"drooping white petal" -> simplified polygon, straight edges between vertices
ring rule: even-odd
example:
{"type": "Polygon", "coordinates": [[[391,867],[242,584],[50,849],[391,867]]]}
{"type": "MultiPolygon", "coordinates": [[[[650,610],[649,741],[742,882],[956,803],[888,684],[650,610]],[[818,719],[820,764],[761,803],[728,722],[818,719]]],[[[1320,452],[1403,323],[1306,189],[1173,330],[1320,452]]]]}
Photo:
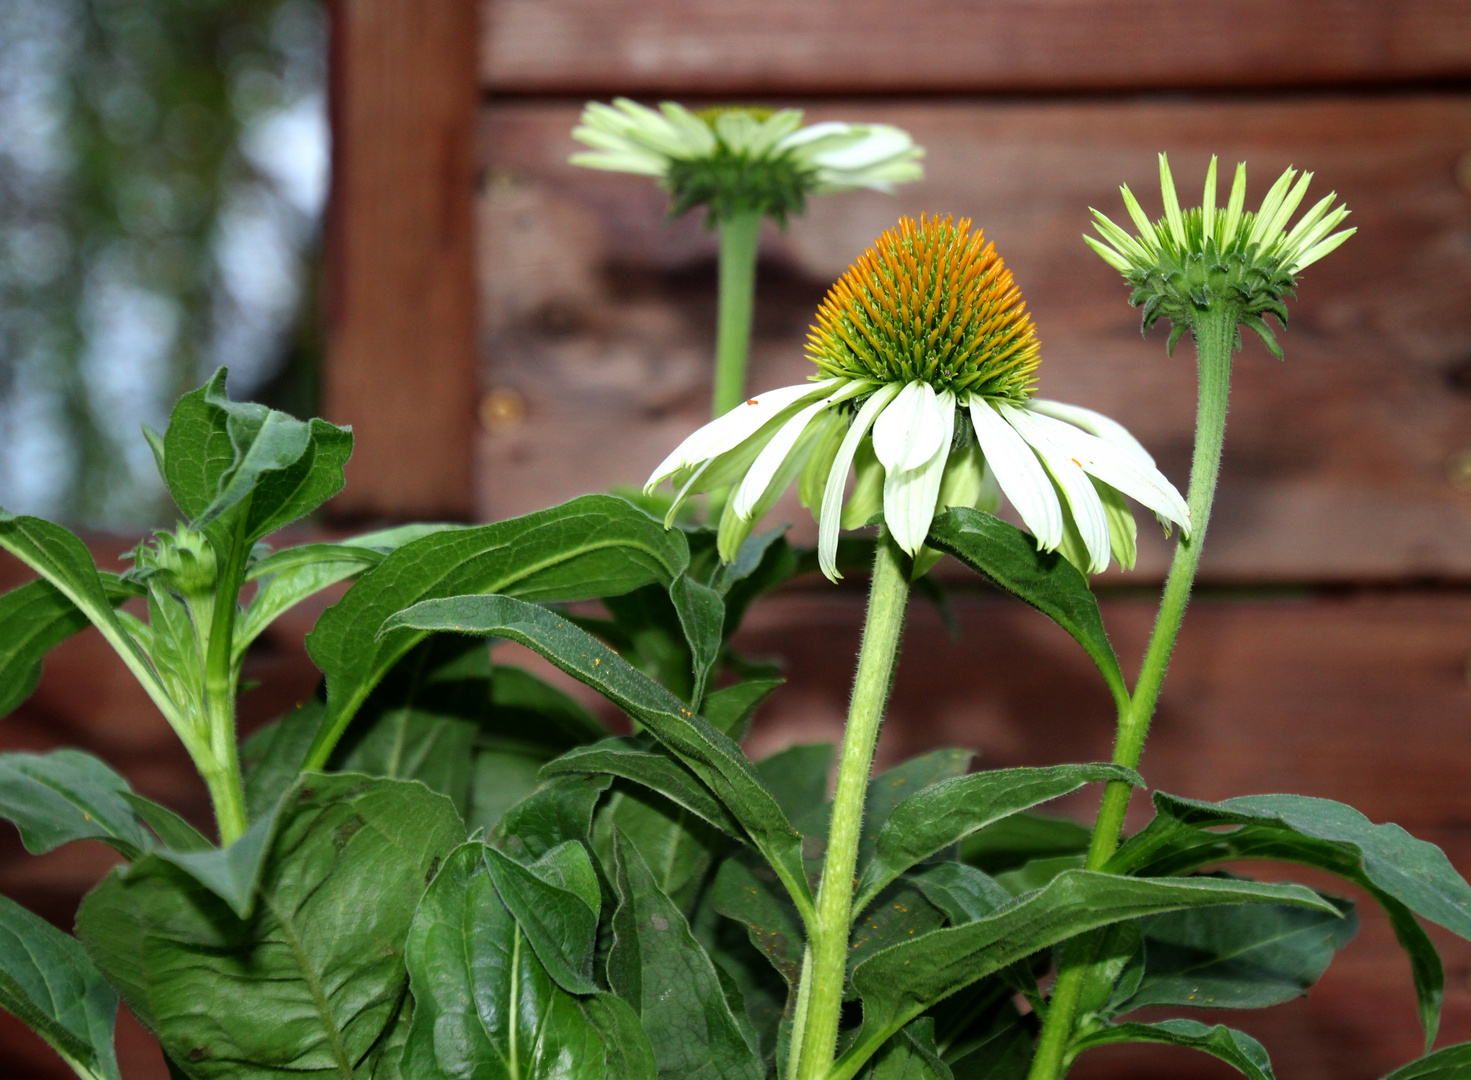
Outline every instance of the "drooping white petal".
{"type": "Polygon", "coordinates": [[[898,384],[886,384],[879,387],[861,407],[838,449],[825,487],[819,519],[819,565],[825,576],[834,581],[841,577],[836,568],[836,551],[838,535],[840,530],[843,496],[849,470],[858,446],[878,416],[900,391],[898,384]]]}
{"type": "Polygon", "coordinates": [[[1070,457],[1054,439],[1041,418],[1032,416],[1024,409],[1004,403],[997,406],[1001,415],[1036,452],[1062,491],[1090,558],[1090,572],[1098,573],[1107,568],[1111,554],[1108,521],[1099,495],[1082,467],[1070,457]]]}
{"type": "Polygon", "coordinates": [[[813,124],[790,133],[779,140],[775,148],[779,152],[797,148],[834,136],[849,136],[855,134],[854,125],[842,122],[827,121],[813,124]]]}
{"type": "Polygon", "coordinates": [[[845,380],[835,378],[817,382],[784,387],[757,395],[695,431],[675,448],[653,472],[645,486],[645,491],[650,491],[681,468],[694,465],[730,450],[752,435],[787,408],[829,392],[845,380]]]}
{"type": "Polygon", "coordinates": [[[763,157],[769,155],[775,145],[800,127],[803,114],[801,109],[783,109],[773,114],[760,124],[748,147],[748,152],[754,157],[763,157]]]}
{"type": "Polygon", "coordinates": [[[874,425],[873,442],[875,453],[888,473],[907,471],[918,467],[931,459],[943,443],[944,415],[935,391],[927,382],[915,381],[905,385],[889,407],[885,409],[874,425]]]}
{"type": "Polygon", "coordinates": [[[1145,466],[1132,454],[1123,450],[1111,442],[1072,426],[1029,406],[1030,420],[1070,461],[1088,473],[1179,525],[1188,537],[1191,527],[1188,505],[1176,488],[1152,464],[1145,466]]]}
{"type": "Polygon", "coordinates": [[[742,480],[733,497],[734,512],[740,517],[749,519],[755,516],[755,512],[781,467],[809,425],[822,410],[854,396],[866,387],[862,382],[849,382],[834,393],[805,406],[783,423],[752,464],[742,480]]]}
{"type": "Polygon", "coordinates": [[[1061,507],[1050,479],[1035,453],[1012,427],[1004,421],[993,404],[982,397],[972,395],[969,408],[974,429],[987,463],[1001,490],[1010,501],[1034,536],[1041,550],[1052,551],[1062,542],[1064,525],[1061,507]]]}
{"type": "Polygon", "coordinates": [[[862,138],[851,145],[839,149],[820,152],[815,159],[816,163],[826,168],[843,171],[864,170],[905,153],[915,146],[910,135],[902,129],[888,125],[875,124],[867,126],[862,138]]]}
{"type": "Polygon", "coordinates": [[[1034,398],[1029,401],[1027,406],[1030,411],[1065,421],[1103,439],[1129,454],[1149,468],[1155,467],[1155,461],[1146,449],[1123,425],[1103,414],[1087,408],[1050,400],[1034,398]]]}
{"type": "Polygon", "coordinates": [[[940,427],[941,438],[930,457],[917,465],[903,470],[887,469],[884,487],[884,509],[885,521],[894,540],[908,555],[915,556],[924,543],[934,514],[952,438],[955,414],[955,396],[948,390],[934,396],[941,412],[940,427]]]}

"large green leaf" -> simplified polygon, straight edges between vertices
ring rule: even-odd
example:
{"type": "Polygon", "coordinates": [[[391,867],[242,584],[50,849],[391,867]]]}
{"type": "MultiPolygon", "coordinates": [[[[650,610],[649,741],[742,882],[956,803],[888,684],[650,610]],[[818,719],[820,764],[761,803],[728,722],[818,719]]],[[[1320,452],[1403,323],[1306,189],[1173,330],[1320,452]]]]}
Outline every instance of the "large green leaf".
{"type": "Polygon", "coordinates": [[[586,747],[575,748],[549,762],[540,772],[544,777],[568,773],[603,773],[629,780],[648,788],[732,836],[741,836],[740,824],[689,769],[661,748],[657,750],[641,749],[635,740],[617,737],[586,747]]]}
{"type": "Polygon", "coordinates": [[[1142,786],[1142,780],[1131,770],[1103,763],[1030,768],[1026,767],[990,771],[956,777],[925,788],[898,803],[886,818],[875,839],[873,857],[863,869],[854,906],[856,912],[862,909],[882,888],[911,866],[998,820],[1069,793],[1091,782],[1121,781],[1142,786]]]}
{"type": "Polygon", "coordinates": [[[1343,915],[1293,906],[1258,905],[1196,909],[1155,916],[1142,921],[1144,963],[1139,987],[1117,1011],[1160,1005],[1176,1005],[1213,1008],[1260,1008],[1283,1003],[1301,995],[1319,979],[1337,951],[1350,941],[1359,927],[1352,901],[1330,899],[1343,915]]]}
{"type": "Polygon", "coordinates": [[[896,807],[920,791],[947,780],[962,776],[966,773],[974,756],[972,751],[951,748],[935,750],[909,759],[873,777],[870,782],[864,805],[864,826],[860,839],[858,866],[864,868],[873,858],[878,836],[896,807]]]}
{"type": "Polygon", "coordinates": [[[656,885],[684,912],[691,917],[719,851],[728,845],[721,833],[678,804],[639,785],[618,781],[596,817],[593,832],[593,846],[604,865],[612,865],[615,834],[632,846],[651,869],[656,885]]]}
{"type": "Polygon", "coordinates": [[[119,998],[77,941],[7,898],[0,895],[0,1007],[12,1013],[46,1040],[86,1080],[119,1080],[113,1037],[119,998]]]}
{"type": "Polygon", "coordinates": [[[688,558],[685,540],[624,500],[593,494],[541,512],[487,526],[431,533],[402,546],[357,581],[340,602],[324,613],[307,639],[309,653],[327,678],[328,711],[307,762],[312,767],[323,765],[348,722],[389,668],[424,636],[424,630],[405,627],[377,636],[388,617],[423,600],[473,593],[500,593],[534,601],[566,601],[617,595],[656,581],[667,586],[685,570],[688,558]]]}
{"type": "Polygon", "coordinates": [[[406,989],[403,950],[414,911],[438,865],[462,841],[462,826],[448,800],[415,783],[354,776],[307,774],[287,797],[259,886],[257,910],[242,921],[218,898],[173,865],[149,855],[124,876],[114,871],[82,902],[77,931],[96,961],[136,1014],[157,1033],[166,1052],[197,1080],[300,1080],[311,1077],[353,1078],[400,1012],[406,989]]]}
{"type": "Polygon", "coordinates": [[[569,841],[548,852],[531,867],[523,866],[494,848],[482,845],[482,853],[501,901],[510,910],[550,977],[567,992],[579,995],[595,994],[598,988],[591,975],[601,901],[597,877],[585,848],[576,841],[569,841]]]}
{"type": "Polygon", "coordinates": [[[702,714],[713,727],[737,741],[743,737],[757,708],[784,680],[776,678],[751,678],[708,693],[702,705],[702,714]]]}
{"type": "Polygon", "coordinates": [[[608,959],[608,978],[615,991],[638,1011],[651,1042],[660,1080],[763,1080],[766,1073],[756,1049],[749,1044],[726,997],[713,962],[691,933],[683,914],[658,887],[651,872],[633,846],[620,842],[615,845],[614,883],[620,902],[613,921],[614,943],[608,959]]]}
{"type": "Polygon", "coordinates": [[[1365,888],[1385,910],[1410,961],[1427,1048],[1434,1042],[1443,995],[1444,977],[1438,954],[1414,916],[1418,915],[1471,940],[1471,889],[1437,846],[1415,838],[1394,824],[1376,825],[1353,808],[1330,800],[1290,795],[1247,796],[1213,804],[1155,792],[1156,818],[1118,850],[1108,869],[1145,875],[1184,873],[1215,863],[1244,859],[1288,860],[1325,869],[1365,888]],[[1240,826],[1229,833],[1208,832],[1209,827],[1240,826]]]}
{"type": "Polygon", "coordinates": [[[606,1056],[604,1080],[654,1080],[657,1074],[652,1047],[637,1014],[627,1002],[612,993],[599,993],[580,1000],[584,1014],[597,1031],[603,1042],[606,1056]]]}
{"type": "Polygon", "coordinates": [[[25,563],[58,591],[100,631],[164,714],[178,727],[177,709],[156,674],[150,659],[113,609],[122,586],[114,575],[100,574],[90,553],[80,539],[62,527],[36,517],[12,515],[0,508],[0,546],[25,563]]]}
{"type": "Polygon", "coordinates": [[[864,1002],[864,1020],[859,1036],[832,1073],[833,1080],[850,1078],[882,1042],[933,1003],[971,983],[1037,951],[1093,929],[1142,916],[1195,907],[1247,903],[1285,903],[1336,911],[1329,903],[1303,887],[1207,878],[1183,880],[1136,879],[1073,869],[1057,876],[1048,886],[980,920],[930,933],[881,951],[854,969],[853,982],[864,1002]]]}
{"type": "Polygon", "coordinates": [[[1446,1047],[1402,1067],[1385,1076],[1382,1080],[1468,1080],[1471,1076],[1471,1043],[1462,1043],[1446,1047]]]}
{"type": "Polygon", "coordinates": [[[875,1055],[867,1080],[953,1080],[950,1068],[940,1057],[935,1046],[933,1021],[928,1018],[919,1018],[895,1035],[875,1055]]]}
{"type": "MultiPolygon", "coordinates": [[[[53,648],[88,625],[88,617],[50,581],[37,579],[0,596],[0,717],[7,715],[27,699],[34,690],[40,678],[44,656],[53,648]]],[[[116,605],[142,591],[110,573],[98,572],[106,596],[116,605]]]]}
{"type": "Polygon", "coordinates": [[[1046,614],[1077,640],[1098,667],[1121,707],[1127,705],[1129,695],[1118,661],[1103,626],[1097,603],[1085,576],[1058,553],[1038,552],[1034,538],[991,514],[973,508],[955,507],[935,516],[926,543],[952,555],[1005,590],[1046,614]]]}
{"type": "Polygon", "coordinates": [[[42,755],[18,753],[0,755],[0,816],[14,822],[28,851],[39,855],[73,840],[93,839],[105,842],[131,861],[156,846],[125,796],[131,792],[127,781],[98,759],[78,750],[60,749],[42,755]]]}
{"type": "Polygon", "coordinates": [[[603,598],[603,605],[613,617],[612,625],[583,622],[588,629],[598,631],[634,664],[689,702],[699,704],[703,699],[706,683],[723,646],[724,604],[720,592],[682,573],[665,588],[651,584],[619,596],[603,598]]]}
{"type": "Polygon", "coordinates": [[[1099,1046],[1120,1043],[1156,1043],[1197,1049],[1230,1064],[1251,1080],[1275,1080],[1267,1053],[1258,1041],[1245,1033],[1221,1025],[1209,1026],[1193,1020],[1175,1019],[1151,1024],[1130,1022],[1106,1027],[1076,1040],[1071,1047],[1076,1052],[1099,1046]]]}
{"type": "Polygon", "coordinates": [[[746,927],[751,944],[764,955],[789,986],[795,986],[800,976],[804,947],[804,936],[800,917],[771,870],[751,852],[741,852],[721,864],[710,891],[709,902],[718,913],[746,927]]]}
{"type": "Polygon", "coordinates": [[[293,784],[301,771],[307,750],[320,726],[325,707],[320,699],[310,698],[276,721],[261,728],[244,741],[239,752],[244,778],[244,788],[248,816],[253,820],[270,811],[293,784]]]}
{"type": "Polygon", "coordinates": [[[1088,828],[1073,820],[1028,813],[1019,813],[1003,819],[971,835],[960,846],[960,857],[964,861],[992,875],[1019,867],[1032,860],[1082,854],[1086,852],[1091,834],[1088,828]]]}
{"type": "Polygon", "coordinates": [[[592,687],[639,722],[686,764],[741,823],[748,837],[774,867],[800,908],[810,912],[811,898],[803,867],[800,838],[769,791],[761,784],[738,745],[703,720],[665,688],[635,668],[591,635],[551,611],[507,596],[467,596],[423,602],[388,619],[382,633],[393,634],[399,626],[494,635],[526,645],[581,682],[592,687]]]}
{"type": "Polygon", "coordinates": [[[259,404],[232,402],[226,394],[226,371],[221,367],[204,386],[180,398],[163,438],[163,475],[178,506],[196,528],[206,530],[223,558],[218,539],[228,534],[233,543],[248,544],[310,512],[343,488],[343,466],[352,452],[352,432],[318,419],[303,422],[259,404]]]}
{"type": "Polygon", "coordinates": [[[226,848],[218,849],[208,846],[202,849],[192,843],[183,850],[156,849],[152,858],[175,865],[226,903],[240,919],[248,918],[254,909],[257,898],[257,890],[278,822],[279,805],[253,822],[241,836],[226,848]]]}
{"type": "Polygon", "coordinates": [[[756,762],[754,767],[756,774],[771,793],[789,820],[799,824],[825,812],[828,785],[836,749],[832,743],[796,744],[756,762]]]}
{"type": "Polygon", "coordinates": [[[612,781],[608,775],[563,775],[549,778],[508,810],[489,832],[488,840],[492,845],[522,861],[536,860],[550,850],[570,840],[586,840],[590,833],[594,808],[612,781]]]}
{"type": "Polygon", "coordinates": [[[415,1007],[401,1067],[405,1080],[458,1077],[480,1080],[602,1080],[606,1055],[597,1029],[584,1014],[575,997],[556,985],[498,893],[488,861],[490,849],[473,841],[452,852],[419,905],[408,936],[406,960],[415,1007]]]}

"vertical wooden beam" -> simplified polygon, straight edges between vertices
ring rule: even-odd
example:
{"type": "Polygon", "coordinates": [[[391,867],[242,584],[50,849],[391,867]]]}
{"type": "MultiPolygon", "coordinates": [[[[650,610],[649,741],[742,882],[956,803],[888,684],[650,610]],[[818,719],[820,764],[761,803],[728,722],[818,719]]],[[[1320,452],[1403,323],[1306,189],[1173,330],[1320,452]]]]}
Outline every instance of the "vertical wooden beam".
{"type": "Polygon", "coordinates": [[[473,442],[476,397],[474,237],[474,131],[477,101],[477,0],[332,0],[330,73],[333,173],[327,240],[327,359],[323,382],[325,415],[335,422],[352,424],[356,442],[346,490],[331,504],[336,515],[353,518],[469,518],[473,505],[473,442]]]}

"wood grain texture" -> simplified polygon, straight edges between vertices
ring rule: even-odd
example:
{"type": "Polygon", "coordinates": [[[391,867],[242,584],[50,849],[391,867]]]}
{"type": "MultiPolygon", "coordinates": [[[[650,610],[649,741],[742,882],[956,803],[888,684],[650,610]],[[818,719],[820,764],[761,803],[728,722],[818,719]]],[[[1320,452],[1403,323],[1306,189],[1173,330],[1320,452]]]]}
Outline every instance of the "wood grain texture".
{"type": "Polygon", "coordinates": [[[337,0],[331,5],[333,172],[328,241],[328,359],[324,379],[325,416],[336,422],[353,424],[356,442],[346,490],[331,506],[338,515],[361,517],[466,517],[471,503],[475,320],[473,220],[476,8],[472,0],[337,0]]]}
{"type": "Polygon", "coordinates": [[[486,0],[480,71],[483,84],[495,92],[691,94],[975,92],[1322,85],[1453,78],[1471,76],[1471,13],[1460,0],[991,0],[817,0],[780,4],[765,0],[658,0],[642,4],[612,4],[598,0],[486,0]]]}
{"type": "MultiPolygon", "coordinates": [[[[1334,581],[1468,578],[1471,566],[1471,197],[1456,183],[1456,163],[1471,146],[1471,95],[1429,94],[1378,99],[1332,95],[1291,100],[1176,100],[821,104],[808,118],[875,119],[904,125],[928,150],[926,179],[890,197],[868,193],[823,197],[783,235],[771,229],[764,240],[751,377],[752,392],[803,380],[810,369],[801,347],[816,304],[851,259],[902,213],[937,212],[973,216],[1006,258],[1035,316],[1043,346],[1040,393],[1103,410],[1131,427],[1184,489],[1193,423],[1194,370],[1188,343],[1169,360],[1161,330],[1142,342],[1120,278],[1081,243],[1091,205],[1123,219],[1117,184],[1125,181],[1158,211],[1157,150],[1169,150],[1185,197],[1195,200],[1209,153],[1250,163],[1253,202],[1288,163],[1315,170],[1314,192],[1339,191],[1360,233],[1304,276],[1279,364],[1253,338],[1239,357],[1222,487],[1203,573],[1213,581],[1334,581]]],[[[495,520],[618,483],[634,484],[706,417],[714,311],[714,243],[695,215],[667,225],[662,195],[650,181],[567,166],[577,109],[570,105],[502,103],[483,110],[481,158],[492,174],[480,206],[486,385],[516,407],[493,415],[480,444],[479,516],[495,520]]],[[[1155,528],[1141,529],[1140,581],[1161,575],[1168,552],[1155,528]]],[[[775,511],[811,537],[811,518],[791,499],[775,511]]]]}

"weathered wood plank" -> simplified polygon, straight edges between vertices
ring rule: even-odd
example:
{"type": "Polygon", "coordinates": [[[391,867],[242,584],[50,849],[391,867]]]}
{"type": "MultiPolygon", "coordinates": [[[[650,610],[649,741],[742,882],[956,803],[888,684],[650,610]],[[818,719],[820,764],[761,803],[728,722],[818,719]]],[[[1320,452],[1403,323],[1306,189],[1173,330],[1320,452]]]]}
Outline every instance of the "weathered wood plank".
{"type": "Polygon", "coordinates": [[[332,421],[354,425],[356,442],[346,491],[331,504],[336,515],[358,517],[465,517],[470,509],[475,390],[475,320],[473,223],[476,5],[470,0],[336,0],[331,9],[333,180],[328,236],[328,361],[324,374],[324,411],[332,421]]]}
{"type": "Polygon", "coordinates": [[[633,5],[584,0],[485,0],[480,78],[494,91],[553,93],[735,94],[863,92],[1069,90],[1316,85],[1466,77],[1471,71],[1471,16],[1459,0],[1231,0],[1205,4],[1184,0],[1006,0],[975,4],[959,0],[811,0],[797,4],[755,0],[730,0],[717,4],[678,0],[633,5]]]}
{"type": "MultiPolygon", "coordinates": [[[[1081,242],[1089,205],[1122,215],[1116,185],[1124,180],[1157,208],[1156,150],[1170,150],[1181,185],[1195,191],[1209,153],[1250,162],[1253,200],[1288,163],[1316,170],[1315,191],[1339,190],[1361,231],[1339,252],[1306,273],[1279,365],[1253,339],[1239,359],[1222,491],[1203,572],[1217,581],[1468,578],[1471,569],[1471,345],[1471,199],[1455,180],[1456,163],[1471,146],[1471,96],[1431,94],[1377,99],[1336,96],[1270,101],[1091,101],[821,105],[810,118],[878,119],[904,125],[928,148],[928,178],[889,197],[867,193],[823,198],[786,233],[766,236],[752,369],[752,391],[805,379],[802,338],[828,283],[899,213],[940,212],[974,216],[1009,262],[1036,318],[1043,344],[1042,393],[1104,410],[1132,427],[1183,490],[1193,421],[1194,372],[1187,345],[1170,361],[1161,334],[1141,343],[1125,287],[1081,242]]],[[[617,483],[639,483],[658,460],[706,416],[714,304],[714,243],[694,216],[667,226],[662,195],[648,181],[566,166],[577,109],[571,105],[501,103],[483,110],[481,159],[493,174],[482,203],[480,272],[486,335],[485,379],[498,403],[480,445],[479,516],[498,519],[617,483]]],[[[1168,551],[1154,529],[1144,529],[1139,579],[1161,575],[1168,551]]],[[[809,516],[791,501],[777,510],[812,535],[809,516]]]]}

